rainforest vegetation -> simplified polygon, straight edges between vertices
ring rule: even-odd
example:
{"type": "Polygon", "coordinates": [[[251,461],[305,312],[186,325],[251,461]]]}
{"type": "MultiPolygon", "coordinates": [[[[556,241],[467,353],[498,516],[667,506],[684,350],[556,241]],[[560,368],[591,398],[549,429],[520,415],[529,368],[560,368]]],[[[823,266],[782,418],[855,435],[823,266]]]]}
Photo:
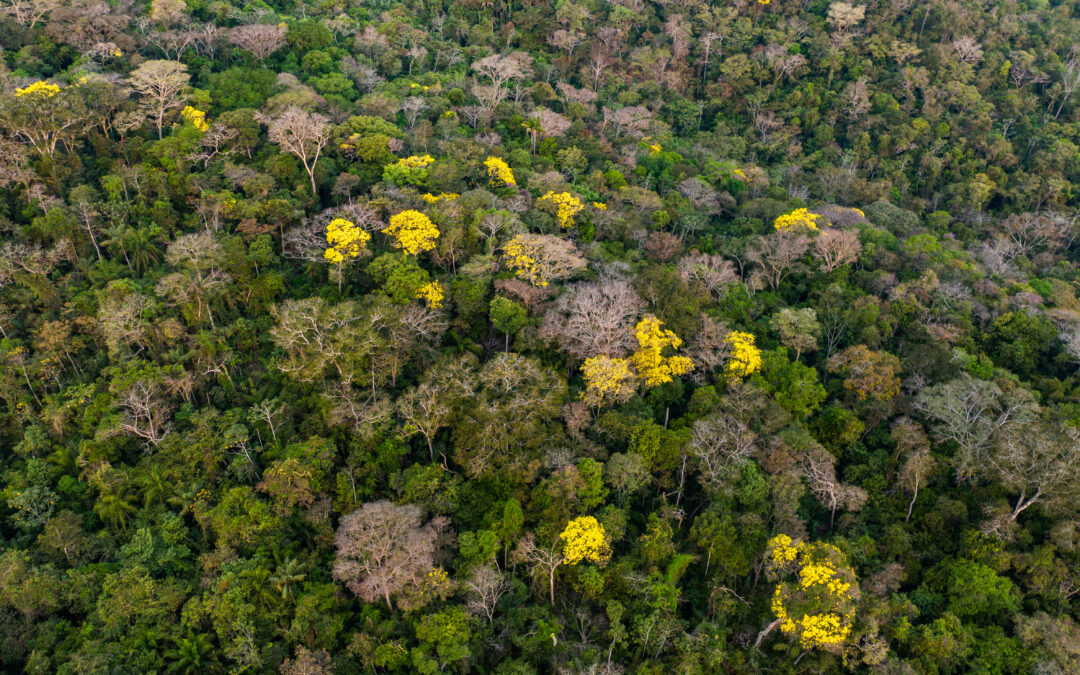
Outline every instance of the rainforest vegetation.
{"type": "Polygon", "coordinates": [[[1044,0],[0,0],[0,671],[7,673],[425,673],[556,674],[871,673],[1080,673],[1080,2],[1044,0]]]}

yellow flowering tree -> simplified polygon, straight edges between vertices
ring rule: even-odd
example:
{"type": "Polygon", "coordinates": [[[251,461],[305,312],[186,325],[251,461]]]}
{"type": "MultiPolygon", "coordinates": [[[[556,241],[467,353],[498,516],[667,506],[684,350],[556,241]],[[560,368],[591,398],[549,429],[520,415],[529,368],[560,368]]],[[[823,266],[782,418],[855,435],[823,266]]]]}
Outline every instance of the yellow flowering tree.
{"type": "Polygon", "coordinates": [[[746,377],[760,371],[762,363],[761,350],[755,346],[755,335],[746,332],[732,331],[724,339],[732,347],[732,354],[726,366],[727,372],[733,376],[746,377]]]}
{"type": "Polygon", "coordinates": [[[682,340],[670,330],[661,328],[662,322],[653,315],[647,315],[635,326],[635,335],[640,348],[629,358],[638,375],[649,388],[672,381],[673,377],[691,372],[694,367],[690,359],[680,355],[664,356],[664,350],[674,351],[681,346],[682,340]]]}
{"type": "Polygon", "coordinates": [[[437,195],[430,193],[421,194],[421,199],[430,204],[434,204],[443,200],[450,201],[457,199],[460,195],[456,193],[445,193],[445,192],[437,195]]]}
{"type": "Polygon", "coordinates": [[[324,252],[323,257],[328,261],[338,266],[338,282],[340,290],[343,273],[343,267],[347,260],[358,258],[371,238],[370,234],[364,231],[352,222],[342,218],[335,218],[327,224],[326,239],[329,246],[324,252]]]}
{"type": "Polygon", "coordinates": [[[512,171],[508,164],[499,157],[489,156],[484,162],[489,178],[489,182],[492,187],[516,187],[516,181],[512,171]]]}
{"type": "Polygon", "coordinates": [[[560,535],[563,545],[564,565],[574,566],[585,559],[603,567],[611,558],[611,552],[609,539],[602,525],[593,516],[582,516],[569,521],[565,529],[560,535]]]}
{"type": "Polygon", "coordinates": [[[792,231],[799,232],[818,231],[820,223],[824,223],[824,217],[819,214],[811,212],[805,208],[799,208],[777,217],[774,222],[774,228],[778,231],[792,231]]]}
{"type": "Polygon", "coordinates": [[[548,204],[554,207],[554,213],[556,221],[562,229],[568,229],[574,225],[574,216],[582,210],[584,206],[582,202],[577,197],[567,192],[557,193],[549,191],[539,199],[539,204],[548,204]]]}
{"type": "Polygon", "coordinates": [[[61,88],[57,85],[41,81],[37,81],[23,88],[17,88],[15,92],[15,97],[23,97],[50,98],[61,92],[61,88]]]}
{"type": "Polygon", "coordinates": [[[205,132],[209,129],[209,125],[206,119],[206,113],[191,106],[186,106],[181,110],[181,115],[185,122],[192,125],[196,129],[201,132],[205,132]]]}
{"type": "Polygon", "coordinates": [[[419,299],[423,299],[430,309],[437,309],[442,307],[445,296],[445,291],[442,285],[437,281],[432,281],[417,289],[416,296],[419,299]]]}
{"type": "Polygon", "coordinates": [[[631,397],[636,388],[636,380],[628,360],[601,355],[586,359],[581,367],[586,385],[585,391],[579,397],[588,405],[597,409],[607,404],[625,401],[631,397]]]}
{"type": "Polygon", "coordinates": [[[817,648],[836,653],[840,652],[851,636],[854,617],[859,597],[859,588],[855,574],[840,550],[826,542],[807,544],[782,534],[774,537],[768,543],[765,562],[770,575],[780,580],[774,591],[771,608],[776,619],[758,640],[777,626],[785,634],[797,639],[803,649],[817,648]]]}
{"type": "Polygon", "coordinates": [[[381,231],[394,239],[395,244],[409,254],[416,255],[423,251],[435,249],[435,241],[439,236],[439,231],[435,224],[424,214],[418,211],[409,209],[393,216],[389,220],[389,225],[381,231]]]}
{"type": "Polygon", "coordinates": [[[537,287],[545,287],[551,281],[568,277],[587,267],[587,261],[579,255],[573,243],[551,235],[521,234],[516,236],[504,245],[502,257],[504,265],[521,279],[537,287]]]}
{"type": "Polygon", "coordinates": [[[427,167],[435,161],[431,155],[423,155],[411,156],[400,159],[395,163],[384,166],[383,180],[391,181],[400,186],[410,185],[421,186],[427,182],[428,178],[427,167]]]}

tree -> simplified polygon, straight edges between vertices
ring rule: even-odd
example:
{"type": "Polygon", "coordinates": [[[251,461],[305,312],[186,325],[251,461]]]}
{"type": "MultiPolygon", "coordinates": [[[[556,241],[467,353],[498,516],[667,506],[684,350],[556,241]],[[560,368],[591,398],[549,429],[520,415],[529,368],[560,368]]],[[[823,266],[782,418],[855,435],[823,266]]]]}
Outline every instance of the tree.
{"type": "Polygon", "coordinates": [[[1025,424],[1010,425],[1000,433],[991,452],[987,454],[980,466],[980,473],[1019,494],[1009,519],[1014,520],[1025,510],[1033,505],[1038,504],[1049,513],[1075,513],[1080,490],[1076,480],[1076,468],[1080,459],[1080,437],[1073,428],[1061,423],[1030,422],[1025,424]]]}
{"type": "Polygon", "coordinates": [[[211,303],[225,291],[231,277],[224,271],[225,259],[223,247],[212,233],[204,231],[199,233],[183,235],[169,245],[166,255],[166,262],[175,269],[180,270],[162,278],[154,289],[156,293],[172,298],[176,302],[189,308],[193,303],[192,320],[201,321],[204,309],[212,329],[214,321],[211,303]]]}
{"type": "Polygon", "coordinates": [[[495,297],[489,305],[489,316],[495,329],[505,334],[504,351],[508,351],[508,344],[510,336],[521,330],[527,323],[526,309],[521,305],[500,295],[495,297]]]}
{"type": "Polygon", "coordinates": [[[3,13],[10,17],[18,23],[31,29],[48,14],[54,9],[61,5],[61,0],[6,0],[2,9],[3,13]]]}
{"type": "Polygon", "coordinates": [[[798,639],[804,649],[821,649],[838,653],[842,651],[852,632],[856,609],[860,595],[859,586],[854,573],[840,550],[830,544],[820,543],[807,544],[782,534],[774,537],[769,541],[764,562],[771,576],[782,578],[794,574],[800,578],[798,583],[780,582],[773,593],[772,608],[776,620],[758,636],[755,646],[759,645],[763,638],[776,627],[798,639]]]}
{"type": "Polygon", "coordinates": [[[633,322],[644,307],[644,303],[627,280],[614,279],[593,283],[570,285],[561,293],[545,316],[539,332],[540,337],[556,343],[578,361],[598,355],[616,358],[626,356],[634,344],[633,322]]]}
{"type": "Polygon", "coordinates": [[[411,255],[417,255],[421,252],[435,249],[435,241],[440,235],[439,229],[426,215],[418,211],[410,209],[401,212],[390,217],[388,226],[380,231],[393,238],[395,245],[411,255]]]}
{"type": "Polygon", "coordinates": [[[273,53],[286,44],[286,29],[282,26],[262,24],[251,24],[234,27],[229,34],[230,42],[240,48],[252,53],[258,61],[263,62],[273,53]]]}
{"type": "Polygon", "coordinates": [[[635,336],[638,342],[638,348],[629,359],[637,374],[645,383],[646,387],[654,387],[672,381],[673,377],[691,372],[695,366],[688,357],[676,355],[664,356],[664,350],[676,351],[683,341],[671,331],[661,328],[662,322],[654,316],[646,315],[635,327],[635,336]]]}
{"type": "Polygon", "coordinates": [[[813,308],[806,307],[801,309],[784,308],[775,313],[770,321],[771,327],[778,333],[782,344],[796,351],[796,361],[799,361],[802,351],[813,351],[817,349],[822,327],[813,308]]]}
{"type": "Polygon", "coordinates": [[[845,389],[854,392],[859,402],[869,399],[879,401],[888,401],[900,391],[900,380],[897,374],[901,369],[900,360],[895,356],[886,352],[871,350],[864,345],[854,345],[828,358],[826,365],[829,372],[842,374],[845,389]]]}
{"type": "Polygon", "coordinates": [[[602,355],[586,359],[581,367],[586,386],[580,397],[585,404],[598,410],[606,404],[625,402],[633,395],[636,389],[637,381],[631,369],[628,359],[615,359],[602,355]]]}
{"type": "Polygon", "coordinates": [[[423,525],[421,508],[414,505],[396,505],[387,501],[368,502],[355,511],[343,517],[335,538],[336,556],[332,574],[365,602],[385,601],[389,609],[393,610],[392,598],[402,594],[411,587],[419,586],[427,575],[435,569],[435,555],[439,547],[439,538],[449,523],[443,518],[436,518],[423,525]]]}
{"type": "Polygon", "coordinates": [[[1015,384],[1005,392],[997,383],[978,379],[964,373],[955,380],[925,388],[916,398],[914,407],[930,420],[930,427],[939,442],[955,442],[960,450],[957,456],[957,475],[960,480],[970,480],[983,466],[997,434],[1011,425],[1030,420],[1036,407],[1030,393],[1015,384]]]}
{"type": "Polygon", "coordinates": [[[468,596],[466,603],[467,608],[475,615],[485,617],[490,624],[493,620],[498,603],[510,589],[510,583],[506,575],[493,565],[479,565],[473,568],[465,585],[468,596]]]}
{"type": "Polygon", "coordinates": [[[132,88],[140,97],[140,106],[155,122],[159,140],[163,137],[163,128],[164,120],[169,111],[182,105],[187,98],[183,91],[188,87],[190,79],[186,65],[174,61],[158,60],[151,60],[145,62],[132,72],[127,81],[132,88]]]}
{"type": "Polygon", "coordinates": [[[758,237],[746,253],[747,259],[758,266],[754,271],[752,279],[765,282],[773,290],[778,290],[784,279],[790,274],[803,268],[800,262],[805,255],[811,243],[810,238],[794,229],[780,229],[771,234],[758,237]]]}
{"type": "Polygon", "coordinates": [[[832,228],[827,228],[819,233],[814,239],[813,250],[821,259],[825,267],[826,272],[830,273],[842,266],[856,261],[862,250],[857,230],[847,229],[840,230],[832,228]]]}
{"type": "Polygon", "coordinates": [[[552,235],[518,234],[503,246],[502,263],[520,278],[538,287],[546,287],[550,281],[556,281],[573,276],[587,266],[585,259],[580,256],[576,246],[567,240],[552,235]]]}
{"type": "Polygon", "coordinates": [[[330,128],[328,119],[322,115],[305,111],[296,106],[290,106],[274,118],[261,113],[256,118],[267,126],[269,139],[280,146],[282,150],[296,156],[302,163],[310,179],[312,194],[318,194],[314,174],[315,166],[330,137],[330,128]]]}
{"type": "Polygon", "coordinates": [[[507,95],[506,86],[511,80],[530,77],[533,73],[532,64],[533,58],[524,52],[519,51],[504,55],[493,54],[473,62],[470,68],[491,81],[491,92],[477,92],[483,102],[491,107],[496,107],[507,95]]]}

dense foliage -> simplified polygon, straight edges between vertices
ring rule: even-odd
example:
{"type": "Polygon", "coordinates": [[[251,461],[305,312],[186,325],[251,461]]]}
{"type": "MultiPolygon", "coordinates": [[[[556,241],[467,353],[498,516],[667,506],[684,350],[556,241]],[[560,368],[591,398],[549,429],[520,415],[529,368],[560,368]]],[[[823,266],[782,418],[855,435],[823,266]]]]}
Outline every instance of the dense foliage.
{"type": "Polygon", "coordinates": [[[1080,671],[1080,269],[1080,4],[1064,0],[687,1],[356,0],[3,0],[0,31],[0,671],[36,673],[717,673],[722,672],[1063,673],[1080,671]]]}

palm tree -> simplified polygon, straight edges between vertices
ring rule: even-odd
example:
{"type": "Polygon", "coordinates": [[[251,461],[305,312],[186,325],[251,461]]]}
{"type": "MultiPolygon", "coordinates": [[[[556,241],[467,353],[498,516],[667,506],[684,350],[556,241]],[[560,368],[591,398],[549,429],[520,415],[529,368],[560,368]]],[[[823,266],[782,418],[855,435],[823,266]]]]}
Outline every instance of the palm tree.
{"type": "Polygon", "coordinates": [[[170,502],[175,492],[169,478],[165,476],[164,472],[158,465],[151,465],[147,470],[140,472],[135,481],[138,486],[138,494],[142,499],[145,508],[157,503],[164,504],[170,502]]]}
{"type": "Polygon", "coordinates": [[[142,274],[150,267],[160,261],[161,252],[155,243],[158,238],[157,228],[146,228],[142,227],[134,230],[130,230],[123,242],[130,254],[130,261],[138,273],[142,274]]]}
{"type": "Polygon", "coordinates": [[[127,235],[130,230],[123,222],[114,222],[108,227],[103,229],[103,233],[105,237],[100,244],[111,252],[117,249],[121,251],[128,267],[131,268],[131,263],[124,245],[124,241],[127,235]]]}
{"type": "Polygon", "coordinates": [[[185,675],[193,675],[205,670],[214,662],[213,655],[213,647],[209,636],[204,633],[179,639],[176,643],[176,648],[168,651],[164,654],[165,658],[171,661],[167,669],[168,673],[177,673],[185,675]]]}
{"type": "Polygon", "coordinates": [[[110,525],[115,529],[118,525],[121,530],[126,531],[126,522],[130,514],[136,513],[136,509],[123,497],[112,493],[108,493],[101,496],[92,508],[102,521],[110,525]]]}
{"type": "Polygon", "coordinates": [[[279,591],[283,600],[289,599],[292,595],[294,586],[302,582],[306,579],[306,574],[301,572],[302,566],[300,562],[294,558],[289,558],[282,563],[279,561],[272,576],[268,580],[278,592],[279,591]]]}
{"type": "Polygon", "coordinates": [[[544,133],[544,131],[540,119],[535,117],[529,117],[521,124],[531,136],[532,144],[532,153],[535,154],[538,136],[544,133]]]}

